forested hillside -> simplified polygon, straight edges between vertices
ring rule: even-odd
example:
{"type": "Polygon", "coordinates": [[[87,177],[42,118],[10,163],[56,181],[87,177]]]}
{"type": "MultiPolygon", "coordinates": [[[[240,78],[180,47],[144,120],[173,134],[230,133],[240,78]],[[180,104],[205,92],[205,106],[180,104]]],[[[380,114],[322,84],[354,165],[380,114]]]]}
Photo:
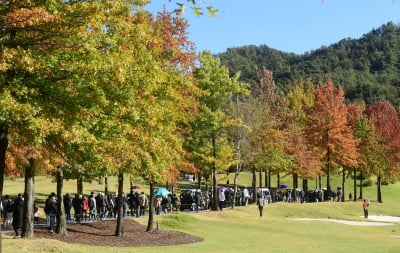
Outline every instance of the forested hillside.
{"type": "Polygon", "coordinates": [[[325,46],[302,55],[282,52],[271,48],[265,45],[257,46],[252,45],[235,48],[230,48],[225,52],[219,55],[222,64],[228,67],[233,74],[241,70],[242,80],[251,84],[257,81],[256,70],[264,68],[272,71],[274,80],[279,87],[284,88],[300,79],[310,79],[316,84],[324,82],[327,78],[331,78],[334,84],[344,88],[347,101],[364,101],[368,103],[380,100],[389,100],[396,108],[399,113],[400,111],[400,26],[390,22],[365,34],[361,38],[355,39],[347,38],[329,46],[325,46]]]}

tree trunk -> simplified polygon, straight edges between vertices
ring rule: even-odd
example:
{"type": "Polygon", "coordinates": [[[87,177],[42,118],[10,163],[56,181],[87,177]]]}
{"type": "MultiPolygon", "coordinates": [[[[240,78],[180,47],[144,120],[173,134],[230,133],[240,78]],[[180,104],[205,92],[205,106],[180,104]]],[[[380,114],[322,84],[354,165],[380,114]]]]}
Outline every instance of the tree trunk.
{"type": "Polygon", "coordinates": [[[326,181],[328,193],[331,194],[332,188],[331,190],[330,179],[330,174],[331,166],[329,161],[327,164],[327,183],[326,181]]]}
{"type": "Polygon", "coordinates": [[[252,169],[252,191],[253,195],[251,196],[253,196],[252,201],[255,202],[256,200],[256,169],[254,166],[252,169]]]}
{"type": "Polygon", "coordinates": [[[122,205],[123,197],[123,189],[124,177],[123,172],[119,172],[121,173],[118,173],[118,190],[117,209],[117,223],[115,235],[116,236],[122,237],[124,235],[123,216],[123,209],[122,205]]]}
{"type": "MultiPolygon", "coordinates": [[[[6,124],[0,124],[0,198],[2,199],[3,190],[4,184],[4,178],[6,167],[6,153],[8,146],[8,128],[6,124]]],[[[1,237],[1,232],[0,235],[1,237]]]]}
{"type": "Polygon", "coordinates": [[[260,167],[259,172],[259,187],[262,188],[262,180],[263,182],[262,177],[262,170],[260,167]]]}
{"type": "MultiPolygon", "coordinates": [[[[8,147],[8,126],[5,124],[0,124],[0,199],[1,201],[3,195],[4,179],[5,172],[6,166],[6,151],[8,147]]],[[[2,252],[2,240],[1,223],[0,226],[0,253],[2,252]]]]}
{"type": "Polygon", "coordinates": [[[281,183],[280,180],[280,174],[281,173],[277,172],[277,187],[278,189],[281,183]]]}
{"type": "MultiPolygon", "coordinates": [[[[213,187],[212,211],[218,211],[218,201],[217,184],[217,175],[216,177],[217,170],[215,162],[213,162],[212,165],[212,179],[213,187]]],[[[215,159],[216,159],[216,139],[214,135],[212,138],[212,154],[215,159]]]]}
{"type": "Polygon", "coordinates": [[[79,173],[77,179],[77,193],[83,194],[83,175],[79,173]]]}
{"type": "Polygon", "coordinates": [[[363,197],[363,173],[361,170],[360,175],[360,194],[359,199],[361,199],[362,201],[363,197]]]}
{"type": "Polygon", "coordinates": [[[322,189],[322,182],[321,175],[318,175],[318,185],[317,189],[322,189]]]}
{"type": "Polygon", "coordinates": [[[270,187],[268,185],[268,174],[267,173],[268,169],[265,169],[264,174],[265,172],[264,177],[264,187],[266,188],[270,187]]]}
{"type": "Polygon", "coordinates": [[[242,162],[238,161],[238,165],[237,163],[236,168],[234,176],[234,198],[232,208],[236,205],[237,188],[237,183],[238,177],[241,171],[241,163],[242,162]]]}
{"type": "Polygon", "coordinates": [[[56,232],[57,234],[65,236],[67,235],[67,228],[64,204],[63,197],[64,199],[63,192],[63,180],[64,182],[63,173],[63,169],[59,167],[57,173],[57,201],[57,215],[56,220],[57,218],[56,232]]]}
{"type": "MultiPolygon", "coordinates": [[[[327,181],[326,186],[327,184],[328,197],[330,200],[331,194],[330,175],[331,169],[331,164],[330,160],[331,156],[331,152],[329,146],[327,146],[327,177],[327,181]]],[[[328,145],[329,141],[329,130],[326,130],[326,142],[328,145]]]]}
{"type": "Polygon", "coordinates": [[[296,189],[298,188],[298,176],[295,172],[293,175],[293,188],[296,189]]]}
{"type": "Polygon", "coordinates": [[[35,167],[35,163],[33,158],[30,158],[28,167],[26,167],[25,172],[25,178],[24,201],[24,207],[23,220],[22,237],[33,238],[34,236],[34,181],[35,167]]]}
{"type": "Polygon", "coordinates": [[[308,190],[308,180],[304,178],[303,177],[302,183],[302,187],[304,191],[308,190]]]}
{"type": "Polygon", "coordinates": [[[153,230],[154,216],[154,208],[153,204],[154,200],[154,186],[152,181],[150,181],[149,184],[150,197],[149,200],[149,214],[148,223],[146,231],[149,232],[153,230]]]}
{"type": "Polygon", "coordinates": [[[201,177],[199,173],[197,173],[197,189],[201,189],[201,177]]]}
{"type": "Polygon", "coordinates": [[[105,188],[104,193],[105,191],[105,196],[109,195],[108,194],[108,177],[106,174],[104,179],[105,181],[105,188]]]}
{"type": "Polygon", "coordinates": [[[380,203],[382,203],[382,199],[381,184],[381,175],[379,174],[377,178],[377,201],[380,203]]]}
{"type": "Polygon", "coordinates": [[[236,204],[237,188],[237,181],[238,175],[235,171],[234,180],[234,194],[232,208],[233,209],[236,204]]]}
{"type": "Polygon", "coordinates": [[[216,170],[216,166],[214,162],[213,164],[212,173],[212,211],[218,211],[218,200],[217,183],[216,170]]]}
{"type": "Polygon", "coordinates": [[[205,191],[209,191],[209,185],[208,184],[210,175],[209,177],[209,173],[205,173],[204,175],[205,187],[205,191]]]}
{"type": "Polygon", "coordinates": [[[357,199],[357,188],[356,184],[357,178],[356,173],[356,169],[353,169],[354,178],[353,179],[353,191],[354,189],[353,200],[356,201],[357,199]]]}
{"type": "Polygon", "coordinates": [[[345,170],[343,167],[342,176],[342,191],[341,202],[344,202],[345,200],[345,170]]]}
{"type": "Polygon", "coordinates": [[[268,187],[271,188],[271,174],[272,174],[270,169],[268,169],[268,187]]]}

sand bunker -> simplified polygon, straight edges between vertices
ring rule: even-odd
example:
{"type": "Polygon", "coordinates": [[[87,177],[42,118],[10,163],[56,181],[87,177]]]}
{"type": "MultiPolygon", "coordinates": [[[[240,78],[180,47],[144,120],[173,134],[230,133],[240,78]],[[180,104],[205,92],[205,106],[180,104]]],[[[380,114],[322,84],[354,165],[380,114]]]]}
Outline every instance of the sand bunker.
{"type": "Polygon", "coordinates": [[[396,223],[400,222],[400,217],[395,216],[391,216],[375,215],[369,215],[368,219],[371,220],[385,222],[392,222],[396,223]]]}
{"type": "Polygon", "coordinates": [[[355,221],[343,220],[327,218],[295,218],[292,220],[300,220],[319,221],[323,221],[334,222],[348,225],[361,226],[387,226],[394,225],[394,223],[400,222],[400,217],[392,216],[382,216],[370,215],[367,220],[369,221],[355,221]]]}

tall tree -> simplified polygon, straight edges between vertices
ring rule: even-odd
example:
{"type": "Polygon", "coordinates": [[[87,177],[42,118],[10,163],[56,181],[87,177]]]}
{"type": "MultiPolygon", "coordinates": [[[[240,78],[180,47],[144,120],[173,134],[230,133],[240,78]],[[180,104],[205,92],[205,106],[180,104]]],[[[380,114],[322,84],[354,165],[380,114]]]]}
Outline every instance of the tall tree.
{"type": "Polygon", "coordinates": [[[399,174],[399,165],[400,131],[400,120],[394,107],[388,101],[379,101],[368,105],[365,111],[365,114],[370,121],[378,137],[378,142],[383,147],[384,157],[387,158],[378,165],[380,166],[374,166],[374,172],[377,176],[377,201],[382,203],[382,197],[381,186],[383,179],[386,183],[399,174]]]}
{"type": "Polygon", "coordinates": [[[308,80],[304,81],[301,81],[295,84],[290,90],[286,97],[287,111],[284,125],[288,132],[287,137],[289,145],[286,149],[287,153],[293,156],[293,175],[300,175],[303,179],[303,188],[308,190],[308,179],[312,179],[320,175],[321,159],[316,150],[307,141],[305,133],[305,125],[307,117],[305,108],[313,106],[314,100],[314,91],[315,93],[314,85],[308,80]]]}
{"type": "MultiPolygon", "coordinates": [[[[25,168],[25,178],[26,182],[25,193],[25,212],[23,236],[29,237],[33,236],[33,220],[31,216],[33,208],[33,186],[35,171],[36,158],[32,150],[41,151],[45,150],[43,146],[46,136],[57,129],[60,125],[57,121],[55,112],[47,109],[52,107],[55,101],[49,102],[53,96],[47,96],[49,89],[57,95],[55,91],[65,87],[57,84],[57,89],[50,88],[52,82],[49,77],[48,67],[53,57],[52,52],[60,49],[59,39],[62,28],[63,18],[56,10],[62,5],[57,1],[48,2],[44,1],[6,1],[0,5],[1,16],[0,21],[2,29],[0,33],[1,40],[0,89],[1,117],[0,124],[2,140],[0,159],[5,158],[4,153],[7,149],[9,133],[18,134],[19,143],[30,144],[25,146],[30,152],[25,153],[28,164],[25,168]]],[[[3,188],[5,167],[0,165],[0,198],[3,188]]],[[[17,150],[15,146],[11,153],[17,150]]],[[[0,164],[5,164],[3,159],[0,164]]],[[[19,154],[13,153],[14,157],[19,154]]]]}
{"type": "Polygon", "coordinates": [[[325,172],[327,176],[327,184],[328,194],[331,190],[330,181],[330,173],[336,168],[340,166],[352,166],[356,165],[358,155],[356,146],[357,142],[354,140],[352,131],[347,122],[347,108],[344,102],[344,94],[342,89],[340,88],[335,89],[331,80],[327,80],[326,84],[318,86],[315,93],[315,102],[313,106],[307,108],[308,116],[306,123],[307,138],[311,144],[319,149],[326,164],[325,172]]]}
{"type": "Polygon", "coordinates": [[[0,133],[1,139],[0,148],[0,198],[3,190],[5,167],[5,154],[8,144],[8,135],[11,128],[17,129],[21,133],[26,133],[31,136],[36,134],[39,138],[43,138],[51,126],[48,122],[42,108],[42,100],[44,83],[39,80],[44,73],[42,69],[44,60],[50,50],[54,47],[57,28],[62,19],[60,16],[49,11],[58,5],[54,2],[46,4],[42,1],[36,1],[34,4],[29,1],[6,1],[0,5],[0,24],[2,28],[0,34],[1,51],[0,56],[1,60],[0,67],[0,102],[1,106],[0,113],[0,133]]]}
{"type": "Polygon", "coordinates": [[[200,66],[195,70],[194,75],[197,87],[201,90],[197,98],[200,106],[198,115],[191,122],[193,131],[192,135],[195,143],[197,143],[196,148],[191,153],[200,159],[202,163],[199,167],[211,169],[213,197],[212,200],[212,210],[218,210],[217,177],[217,173],[228,169],[233,160],[231,147],[227,141],[227,130],[234,125],[234,119],[233,115],[227,115],[225,108],[232,95],[241,91],[238,80],[239,74],[230,77],[227,69],[221,66],[218,58],[214,58],[209,52],[204,52],[199,55],[200,66]]]}

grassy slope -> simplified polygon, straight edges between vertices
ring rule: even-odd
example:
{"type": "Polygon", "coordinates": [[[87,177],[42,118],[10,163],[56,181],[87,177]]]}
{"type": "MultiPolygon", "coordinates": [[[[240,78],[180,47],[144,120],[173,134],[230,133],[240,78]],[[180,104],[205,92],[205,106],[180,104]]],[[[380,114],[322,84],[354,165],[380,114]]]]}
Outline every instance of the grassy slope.
{"type": "MultiPolygon", "coordinates": [[[[361,202],[353,202],[337,203],[328,202],[324,203],[291,204],[283,203],[276,203],[265,207],[265,214],[263,218],[258,218],[258,211],[255,205],[225,210],[221,212],[183,213],[172,215],[156,216],[156,220],[160,220],[161,228],[177,230],[205,238],[204,242],[194,244],[152,248],[148,247],[140,248],[114,248],[79,245],[70,245],[56,241],[33,239],[14,240],[10,238],[3,238],[3,252],[27,252],[31,253],[40,252],[94,252],[98,253],[121,252],[197,252],[322,252],[400,252],[400,224],[381,227],[364,227],[318,221],[300,221],[289,219],[299,217],[332,218],[354,220],[363,220],[361,202]]],[[[370,214],[400,215],[400,204],[397,198],[400,188],[400,184],[384,186],[383,193],[384,204],[373,202],[370,208],[370,214]]],[[[36,182],[36,190],[38,197],[42,198],[55,189],[55,184],[49,184],[49,179],[39,178],[36,182]]],[[[6,181],[5,193],[21,192],[21,182],[14,182],[6,181]]],[[[364,197],[375,199],[376,186],[364,188],[364,197]]],[[[103,190],[104,186],[95,184],[85,185],[86,191],[97,190],[103,190]]],[[[74,181],[69,181],[66,186],[67,191],[74,192],[75,186],[74,181]]],[[[139,218],[139,222],[146,224],[146,218],[139,218]]],[[[243,173],[242,178],[248,176],[243,173]]],[[[110,187],[116,182],[111,182],[110,187]]],[[[332,186],[337,186],[333,182],[332,186]]]]}

